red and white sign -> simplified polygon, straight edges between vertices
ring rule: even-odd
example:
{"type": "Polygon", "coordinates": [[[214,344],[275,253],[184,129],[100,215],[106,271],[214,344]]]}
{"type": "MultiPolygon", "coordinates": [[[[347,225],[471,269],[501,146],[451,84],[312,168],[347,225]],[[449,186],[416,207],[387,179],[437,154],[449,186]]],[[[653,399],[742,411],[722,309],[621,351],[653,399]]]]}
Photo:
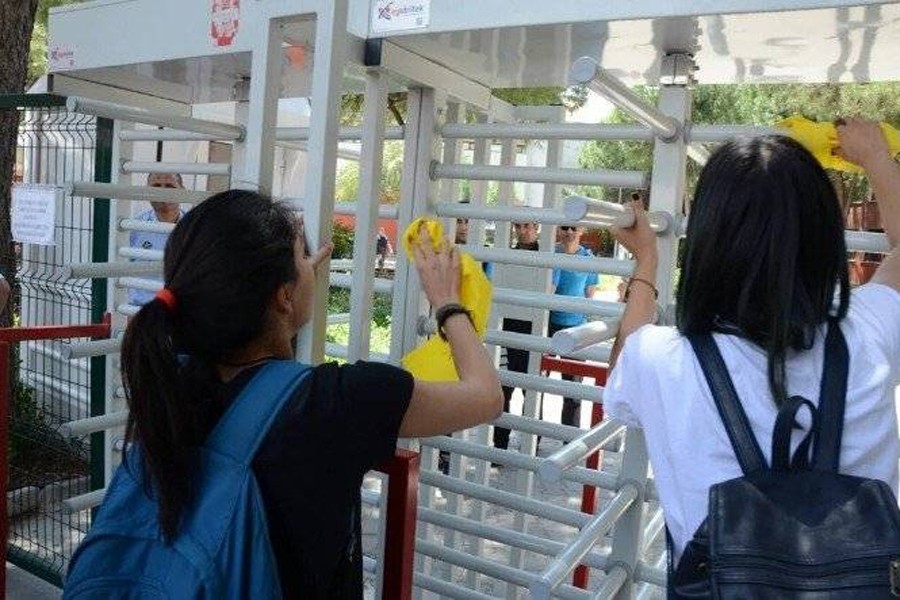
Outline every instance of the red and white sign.
{"type": "Polygon", "coordinates": [[[240,8],[240,0],[212,0],[211,21],[211,37],[217,47],[226,47],[231,45],[238,31],[239,26],[240,8]]]}
{"type": "Polygon", "coordinates": [[[53,45],[48,50],[48,64],[50,72],[60,70],[73,69],[77,66],[76,59],[76,54],[73,47],[53,45]]]}

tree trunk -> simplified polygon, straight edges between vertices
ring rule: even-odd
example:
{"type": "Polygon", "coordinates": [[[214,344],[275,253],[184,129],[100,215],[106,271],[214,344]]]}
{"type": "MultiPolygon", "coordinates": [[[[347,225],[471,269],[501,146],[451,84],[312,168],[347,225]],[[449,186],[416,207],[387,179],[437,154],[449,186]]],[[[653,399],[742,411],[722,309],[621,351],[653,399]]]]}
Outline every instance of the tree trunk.
{"type": "MultiPolygon", "coordinates": [[[[0,0],[0,54],[3,58],[0,62],[0,94],[24,93],[26,85],[30,44],[38,0],[0,0]]],[[[10,309],[14,304],[13,299],[18,297],[15,279],[17,264],[15,245],[12,240],[10,215],[11,189],[14,174],[19,116],[18,109],[0,109],[0,271],[9,282],[13,290],[9,304],[10,309]]],[[[0,325],[9,326],[11,310],[4,310],[0,316],[0,325]]]]}

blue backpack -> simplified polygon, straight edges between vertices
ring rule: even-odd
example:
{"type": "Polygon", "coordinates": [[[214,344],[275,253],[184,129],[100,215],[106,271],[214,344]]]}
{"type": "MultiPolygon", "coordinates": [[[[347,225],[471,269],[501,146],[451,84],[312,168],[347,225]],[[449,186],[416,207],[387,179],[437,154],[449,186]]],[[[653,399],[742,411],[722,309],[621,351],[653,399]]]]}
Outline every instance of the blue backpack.
{"type": "Polygon", "coordinates": [[[177,537],[169,545],[164,541],[158,521],[158,505],[146,492],[139,444],[132,447],[116,473],[90,532],[78,547],[70,563],[63,598],[75,600],[170,598],[212,599],[281,598],[277,564],[269,539],[265,509],[251,466],[256,453],[282,408],[310,371],[310,367],[290,361],[273,361],[262,367],[223,416],[201,449],[194,501],[185,510],[177,537]]]}

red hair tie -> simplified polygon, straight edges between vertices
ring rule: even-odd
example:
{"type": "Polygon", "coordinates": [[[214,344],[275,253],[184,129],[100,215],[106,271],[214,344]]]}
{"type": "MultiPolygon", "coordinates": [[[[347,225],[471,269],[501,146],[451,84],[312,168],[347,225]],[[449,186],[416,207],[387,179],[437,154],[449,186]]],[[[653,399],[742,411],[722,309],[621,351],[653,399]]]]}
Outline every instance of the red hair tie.
{"type": "Polygon", "coordinates": [[[176,298],[174,294],[170,289],[166,288],[162,288],[156,293],[155,298],[162,302],[169,312],[174,312],[176,307],[176,298]]]}

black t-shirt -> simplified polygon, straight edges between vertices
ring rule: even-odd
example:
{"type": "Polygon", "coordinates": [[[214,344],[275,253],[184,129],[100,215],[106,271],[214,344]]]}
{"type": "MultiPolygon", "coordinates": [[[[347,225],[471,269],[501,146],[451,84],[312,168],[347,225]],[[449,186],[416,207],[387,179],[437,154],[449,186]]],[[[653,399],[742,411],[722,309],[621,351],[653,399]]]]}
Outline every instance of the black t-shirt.
{"type": "MultiPolygon", "coordinates": [[[[270,538],[278,564],[282,591],[285,598],[322,599],[362,599],[362,559],[360,537],[360,488],[364,474],[375,464],[393,456],[399,428],[412,394],[414,378],[405,371],[385,364],[359,362],[353,365],[324,364],[316,367],[285,407],[269,432],[254,461],[254,470],[264,501],[270,538]]],[[[255,368],[240,374],[228,384],[228,399],[233,400],[259,369],[255,368]]]]}

